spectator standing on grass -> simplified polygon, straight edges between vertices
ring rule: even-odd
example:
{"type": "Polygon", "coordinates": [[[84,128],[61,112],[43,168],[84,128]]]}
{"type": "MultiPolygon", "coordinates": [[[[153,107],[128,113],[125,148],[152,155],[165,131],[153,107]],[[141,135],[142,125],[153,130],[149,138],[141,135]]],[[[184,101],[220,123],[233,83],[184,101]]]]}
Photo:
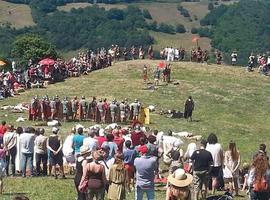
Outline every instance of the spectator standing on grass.
{"type": "Polygon", "coordinates": [[[123,154],[121,153],[117,153],[115,156],[115,163],[110,167],[109,172],[109,182],[108,199],[111,200],[122,200],[126,199],[126,189],[128,176],[127,178],[127,172],[124,166],[123,159],[123,154]]]}
{"type": "Polygon", "coordinates": [[[23,128],[21,127],[17,127],[16,131],[17,135],[16,139],[17,141],[17,149],[15,161],[15,168],[17,172],[21,172],[22,170],[22,165],[21,161],[22,157],[22,151],[21,151],[22,149],[20,139],[21,141],[21,135],[23,132],[23,128]]]}
{"type": "Polygon", "coordinates": [[[2,144],[0,144],[0,194],[4,193],[3,192],[3,178],[5,173],[6,161],[5,163],[6,152],[5,147],[4,149],[2,144]]]}
{"type": "Polygon", "coordinates": [[[54,172],[55,179],[59,178],[58,177],[56,169],[56,165],[58,164],[60,168],[60,173],[62,174],[62,178],[65,178],[63,166],[63,158],[62,145],[62,141],[58,135],[59,129],[55,127],[53,127],[52,131],[52,135],[50,135],[47,141],[47,147],[49,151],[49,158],[50,156],[49,162],[54,172]]]}
{"type": "Polygon", "coordinates": [[[192,156],[189,158],[192,160],[193,164],[193,174],[194,194],[194,200],[199,200],[199,194],[201,191],[202,198],[205,199],[207,195],[208,182],[209,178],[209,172],[211,171],[213,163],[213,159],[211,154],[209,151],[205,150],[207,143],[207,141],[203,139],[200,144],[200,149],[193,152],[192,156]],[[202,191],[203,187],[204,185],[204,191],[202,191]]]}
{"type": "Polygon", "coordinates": [[[183,169],[179,168],[173,174],[169,175],[168,180],[168,185],[166,193],[166,200],[191,200],[191,192],[189,186],[192,182],[192,180],[193,178],[191,174],[185,173],[185,171],[183,169]]]}
{"type": "Polygon", "coordinates": [[[218,142],[217,136],[213,133],[211,133],[208,137],[207,141],[208,141],[206,148],[206,150],[210,152],[212,156],[213,160],[213,167],[211,171],[210,175],[212,178],[212,194],[215,194],[215,191],[218,187],[219,186],[223,184],[221,181],[223,180],[222,172],[223,158],[223,151],[221,146],[218,142]],[[219,178],[222,177],[220,181],[218,181],[218,177],[219,178]]]}
{"type": "Polygon", "coordinates": [[[254,157],[252,166],[250,171],[249,174],[247,182],[250,189],[250,199],[253,200],[269,200],[270,196],[269,188],[270,182],[270,175],[269,164],[267,158],[263,153],[259,153],[254,157]]]}
{"type": "Polygon", "coordinates": [[[107,141],[104,142],[101,147],[103,148],[107,146],[109,147],[109,157],[113,158],[116,153],[117,153],[118,149],[117,145],[114,141],[114,135],[110,133],[111,134],[107,134],[107,141]]]}
{"type": "Polygon", "coordinates": [[[34,143],[35,143],[36,161],[36,168],[37,176],[43,175],[44,176],[48,175],[47,174],[47,163],[48,159],[47,148],[47,138],[48,137],[44,136],[45,130],[42,128],[41,127],[38,131],[38,135],[39,134],[36,138],[34,143]],[[42,172],[40,166],[42,162],[42,172]]]}
{"type": "Polygon", "coordinates": [[[136,151],[131,145],[131,141],[127,140],[125,143],[126,148],[123,152],[124,162],[124,166],[127,171],[128,179],[127,178],[128,191],[130,192],[134,187],[134,171],[135,173],[134,165],[134,161],[136,157],[136,151]]]}
{"type": "Polygon", "coordinates": [[[80,152],[80,148],[83,144],[83,142],[85,138],[85,136],[83,134],[83,128],[81,127],[77,129],[77,133],[73,136],[73,147],[75,154],[75,159],[80,152]]]}
{"type": "Polygon", "coordinates": [[[136,169],[136,183],[135,200],[144,200],[143,196],[145,192],[147,196],[147,200],[155,200],[154,182],[156,166],[156,158],[154,157],[147,156],[148,150],[147,145],[143,145],[138,148],[138,151],[141,155],[141,157],[136,158],[134,162],[134,165],[136,169]]]}
{"type": "Polygon", "coordinates": [[[85,146],[89,147],[91,151],[94,151],[98,149],[98,141],[95,137],[97,131],[98,133],[98,130],[94,129],[90,129],[88,135],[88,137],[84,137],[83,142],[83,146],[85,146]]]}
{"type": "Polygon", "coordinates": [[[233,188],[236,196],[238,196],[239,186],[238,187],[239,169],[241,159],[239,151],[237,150],[235,142],[231,141],[229,144],[229,149],[225,152],[224,165],[225,166],[224,171],[224,178],[228,180],[231,194],[233,193],[233,188]]]}
{"type": "Polygon", "coordinates": [[[4,148],[5,148],[7,152],[6,153],[6,175],[9,176],[9,165],[11,161],[11,166],[12,176],[15,176],[15,162],[17,150],[17,136],[15,130],[14,132],[14,128],[11,124],[9,127],[8,125],[7,131],[4,136],[3,139],[4,148]]]}
{"type": "Polygon", "coordinates": [[[4,143],[3,142],[3,137],[7,130],[7,128],[6,121],[2,121],[0,127],[0,144],[4,143]]]}
{"type": "Polygon", "coordinates": [[[35,134],[31,133],[33,132],[31,127],[27,127],[24,132],[20,135],[20,139],[22,158],[22,176],[26,178],[26,174],[27,162],[29,162],[29,164],[31,176],[34,176],[33,166],[33,162],[34,146],[35,134]]]}
{"type": "Polygon", "coordinates": [[[92,159],[89,159],[90,154],[91,156],[91,151],[89,147],[83,146],[80,149],[80,155],[77,160],[76,163],[76,173],[74,179],[74,183],[76,188],[77,194],[77,200],[86,200],[86,194],[80,191],[78,187],[79,187],[80,183],[83,173],[83,167],[87,165],[86,164],[92,161],[92,159]]]}
{"type": "Polygon", "coordinates": [[[88,180],[88,194],[89,200],[93,200],[94,198],[97,200],[104,200],[106,181],[105,169],[103,165],[98,162],[103,159],[102,158],[101,155],[98,151],[94,151],[92,154],[93,161],[83,166],[83,175],[81,181],[81,183],[86,180],[88,180]]]}

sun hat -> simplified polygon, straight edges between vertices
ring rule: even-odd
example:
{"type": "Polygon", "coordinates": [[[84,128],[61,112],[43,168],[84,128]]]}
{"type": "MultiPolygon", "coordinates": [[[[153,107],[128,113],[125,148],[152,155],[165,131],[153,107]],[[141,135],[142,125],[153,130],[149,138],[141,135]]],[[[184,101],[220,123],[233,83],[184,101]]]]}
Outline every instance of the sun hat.
{"type": "Polygon", "coordinates": [[[173,174],[169,175],[168,180],[169,183],[177,187],[185,187],[191,184],[193,179],[192,175],[187,173],[185,173],[184,169],[177,169],[173,174]]]}
{"type": "Polygon", "coordinates": [[[81,146],[80,149],[80,155],[84,155],[91,152],[91,149],[89,147],[85,146],[81,146]]]}

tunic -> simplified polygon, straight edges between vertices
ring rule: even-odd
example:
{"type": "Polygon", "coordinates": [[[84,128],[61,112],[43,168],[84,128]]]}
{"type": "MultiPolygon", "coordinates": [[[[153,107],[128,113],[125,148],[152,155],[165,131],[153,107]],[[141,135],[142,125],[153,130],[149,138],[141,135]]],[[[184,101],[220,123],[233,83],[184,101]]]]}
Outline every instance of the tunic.
{"type": "Polygon", "coordinates": [[[123,164],[120,168],[118,164],[113,164],[115,165],[112,165],[109,171],[109,180],[110,184],[108,192],[108,199],[113,200],[121,200],[125,199],[125,188],[126,176],[126,172],[123,164]]]}

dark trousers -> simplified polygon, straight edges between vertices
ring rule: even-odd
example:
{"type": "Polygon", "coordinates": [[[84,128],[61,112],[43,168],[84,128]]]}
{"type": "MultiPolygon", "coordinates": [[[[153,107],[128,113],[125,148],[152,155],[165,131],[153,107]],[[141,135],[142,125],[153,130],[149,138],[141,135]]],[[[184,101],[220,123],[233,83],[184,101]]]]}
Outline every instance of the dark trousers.
{"type": "Polygon", "coordinates": [[[251,188],[250,195],[250,199],[253,200],[269,200],[270,196],[269,192],[254,192],[251,188]]]}
{"type": "Polygon", "coordinates": [[[11,167],[12,175],[15,176],[15,160],[17,151],[16,146],[16,144],[14,147],[9,150],[7,155],[6,156],[6,175],[9,176],[9,165],[11,162],[11,167]]]}
{"type": "Polygon", "coordinates": [[[42,154],[36,153],[36,168],[37,174],[38,176],[42,174],[42,175],[46,176],[47,174],[47,166],[48,156],[45,152],[45,154],[42,154]],[[43,165],[42,172],[40,166],[41,164],[42,161],[42,167],[43,165]]]}

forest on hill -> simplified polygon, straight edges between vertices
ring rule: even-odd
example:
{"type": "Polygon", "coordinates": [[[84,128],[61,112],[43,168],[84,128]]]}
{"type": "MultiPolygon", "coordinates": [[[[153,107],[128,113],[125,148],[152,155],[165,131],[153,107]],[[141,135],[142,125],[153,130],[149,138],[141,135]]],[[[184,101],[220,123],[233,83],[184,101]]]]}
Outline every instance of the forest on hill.
{"type": "Polygon", "coordinates": [[[228,61],[233,50],[237,50],[239,57],[239,61],[242,65],[247,63],[249,54],[253,52],[255,55],[261,53],[261,54],[268,53],[270,45],[270,20],[269,15],[270,5],[270,1],[266,0],[257,1],[253,0],[242,0],[238,3],[227,6],[220,6],[214,9],[201,20],[200,24],[206,28],[203,29],[207,30],[208,34],[212,41],[212,46],[217,49],[221,50],[224,54],[228,61]]]}
{"type": "MultiPolygon", "coordinates": [[[[88,1],[82,0],[7,0],[11,2],[27,4],[30,6],[33,19],[36,25],[20,29],[16,29],[8,24],[0,27],[0,41],[1,45],[0,54],[0,58],[12,58],[12,51],[13,45],[17,38],[26,34],[33,34],[41,36],[61,52],[80,49],[94,49],[102,47],[107,47],[112,44],[116,44],[129,47],[133,45],[140,46],[145,46],[155,43],[154,39],[148,32],[153,31],[173,34],[177,32],[182,33],[186,32],[185,28],[182,24],[172,25],[165,23],[158,23],[152,19],[151,14],[145,9],[143,10],[133,6],[129,6],[124,9],[118,9],[114,8],[109,10],[96,6],[92,6],[84,8],[72,9],[69,11],[60,11],[56,7],[71,2],[88,1]]],[[[197,33],[202,37],[207,37],[211,38],[211,44],[214,48],[222,51],[226,62],[230,62],[230,55],[233,50],[238,50],[239,64],[246,64],[248,55],[252,52],[255,54],[262,53],[268,53],[268,49],[270,41],[270,19],[267,14],[270,9],[270,0],[241,0],[237,3],[216,6],[215,1],[208,1],[215,5],[205,17],[200,21],[201,27],[188,30],[190,35],[197,33]]],[[[109,1],[106,3],[113,3],[113,1],[109,1]]]]}

